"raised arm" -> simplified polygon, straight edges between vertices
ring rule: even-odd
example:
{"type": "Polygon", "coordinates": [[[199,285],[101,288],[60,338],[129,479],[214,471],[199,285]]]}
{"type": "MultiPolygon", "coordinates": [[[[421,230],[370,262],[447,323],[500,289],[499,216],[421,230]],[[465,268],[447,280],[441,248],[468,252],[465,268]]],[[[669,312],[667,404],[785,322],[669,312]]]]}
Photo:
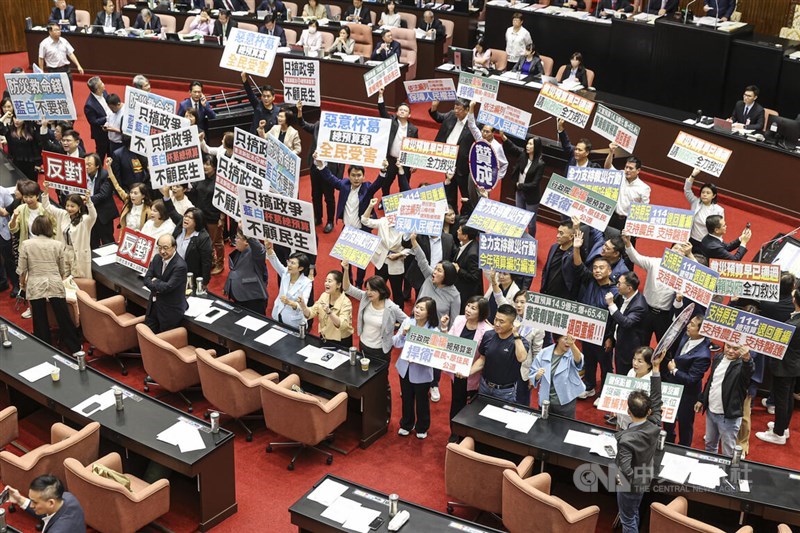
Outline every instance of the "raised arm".
{"type": "Polygon", "coordinates": [[[424,252],[418,244],[415,233],[411,233],[410,239],[417,264],[424,278],[432,276],[433,269],[425,256],[424,252]]]}

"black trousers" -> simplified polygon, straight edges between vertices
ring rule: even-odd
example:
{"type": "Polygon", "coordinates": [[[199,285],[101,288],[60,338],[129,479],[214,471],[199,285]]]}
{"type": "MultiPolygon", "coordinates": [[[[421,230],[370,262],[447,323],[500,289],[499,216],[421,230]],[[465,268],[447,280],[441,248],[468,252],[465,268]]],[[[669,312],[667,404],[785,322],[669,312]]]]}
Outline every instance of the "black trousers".
{"type": "Polygon", "coordinates": [[[656,340],[659,342],[672,322],[673,318],[672,312],[655,309],[649,306],[645,326],[645,338],[648,344],[654,333],[656,336],[656,340]]]}
{"type": "MultiPolygon", "coordinates": [[[[453,207],[454,211],[458,214],[461,206],[461,198],[468,198],[469,194],[468,185],[469,175],[464,176],[456,173],[449,185],[445,185],[445,192],[448,203],[453,207]]],[[[467,212],[471,212],[470,208],[465,206],[467,212]]]]}
{"type": "Polygon", "coordinates": [[[38,181],[38,176],[35,167],[36,166],[35,162],[31,161],[14,160],[13,162],[16,167],[29,179],[33,181],[38,181]]]}
{"type": "Polygon", "coordinates": [[[698,399],[694,397],[682,397],[676,415],[676,423],[664,423],[664,428],[667,433],[666,440],[671,443],[676,442],[676,435],[675,426],[678,425],[678,444],[684,446],[691,447],[693,436],[693,428],[695,417],[694,405],[698,399]]]}
{"type": "Polygon", "coordinates": [[[620,354],[615,351],[614,355],[615,371],[616,374],[626,376],[632,368],[632,357],[630,361],[627,358],[627,354],[620,354]]]}
{"type": "Polygon", "coordinates": [[[380,276],[385,280],[388,280],[391,291],[391,300],[402,309],[404,305],[403,290],[403,284],[404,274],[398,274],[392,275],[388,274],[388,268],[384,263],[384,266],[375,273],[380,276]]]}
{"type": "MultiPolygon", "coordinates": [[[[169,321],[160,321],[155,312],[148,312],[145,319],[144,324],[150,328],[156,334],[176,328],[180,326],[183,320],[183,316],[170,317],[169,321]]],[[[152,308],[153,304],[151,304],[151,310],[152,308]]]]}
{"type": "Polygon", "coordinates": [[[266,316],[266,308],[267,304],[266,299],[252,299],[254,300],[239,301],[235,301],[238,305],[254,312],[258,314],[266,316]]]}
{"type": "Polygon", "coordinates": [[[399,178],[399,191],[406,191],[410,189],[409,181],[410,177],[410,169],[405,167],[404,168],[404,175],[399,175],[396,164],[397,162],[397,158],[389,155],[387,155],[388,166],[386,174],[386,177],[382,186],[382,193],[384,196],[390,194],[390,190],[395,178],[399,178]]]}
{"type": "Polygon", "coordinates": [[[603,347],[587,343],[583,343],[583,351],[585,358],[585,370],[584,379],[587,390],[594,389],[599,393],[604,383],[607,373],[613,372],[612,357],[612,352],[606,352],[603,347]],[[598,388],[596,374],[598,363],[601,370],[601,381],[598,388]]]}
{"type": "Polygon", "coordinates": [[[111,222],[104,224],[97,223],[91,228],[90,243],[91,248],[94,249],[104,245],[115,243],[114,236],[114,225],[112,220],[111,222]]]}
{"type": "Polygon", "coordinates": [[[6,280],[14,287],[19,287],[19,278],[16,272],[16,263],[13,251],[13,244],[11,239],[7,240],[0,238],[0,258],[3,264],[3,270],[6,280]]]}
{"type": "Polygon", "coordinates": [[[312,202],[316,223],[322,224],[322,203],[324,197],[326,205],[327,223],[335,224],[335,200],[333,186],[323,179],[319,170],[316,166],[312,164],[310,173],[311,181],[312,202]]]}
{"type": "Polygon", "coordinates": [[[71,73],[71,68],[69,64],[63,66],[52,68],[45,66],[45,72],[51,73],[58,72],[63,72],[67,73],[71,92],[74,96],[75,93],[73,87],[73,81],[71,73]]]}
{"type": "Polygon", "coordinates": [[[785,430],[789,428],[792,417],[795,401],[793,395],[796,377],[781,377],[773,375],[772,391],[775,403],[775,422],[773,432],[777,435],[782,436],[785,430]]]}
{"type": "MultiPolygon", "coordinates": [[[[462,378],[454,377],[452,385],[452,390],[450,411],[449,415],[451,420],[478,394],[478,390],[467,391],[468,379],[466,378],[462,378]]],[[[451,434],[452,432],[452,421],[451,423],[451,434]]]]}
{"type": "Polygon", "coordinates": [[[430,426],[430,407],[428,395],[429,383],[416,384],[411,383],[408,377],[409,373],[407,370],[406,377],[400,377],[402,408],[400,423],[400,427],[408,431],[414,429],[418,433],[426,433],[430,426]]]}
{"type": "MultiPolygon", "coordinates": [[[[81,343],[77,333],[77,329],[71,320],[67,304],[65,298],[50,298],[49,301],[56,317],[59,328],[59,334],[62,345],[71,353],[79,351],[81,347],[81,343]]],[[[51,340],[50,327],[47,311],[48,299],[42,298],[29,301],[32,313],[33,327],[33,333],[39,339],[48,344],[52,344],[51,340]]]]}
{"type": "Polygon", "coordinates": [[[95,153],[100,157],[100,161],[104,164],[106,157],[110,155],[109,149],[110,149],[109,141],[107,135],[102,138],[98,139],[94,139],[95,143],[95,153]]]}

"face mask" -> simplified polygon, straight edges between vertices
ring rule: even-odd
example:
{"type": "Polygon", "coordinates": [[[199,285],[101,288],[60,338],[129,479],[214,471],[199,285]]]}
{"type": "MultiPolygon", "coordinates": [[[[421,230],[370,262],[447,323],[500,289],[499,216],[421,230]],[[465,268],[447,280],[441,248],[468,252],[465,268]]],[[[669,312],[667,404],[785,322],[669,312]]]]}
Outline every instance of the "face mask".
{"type": "Polygon", "coordinates": [[[309,28],[308,31],[309,34],[315,34],[316,32],[316,28],[309,28]]]}

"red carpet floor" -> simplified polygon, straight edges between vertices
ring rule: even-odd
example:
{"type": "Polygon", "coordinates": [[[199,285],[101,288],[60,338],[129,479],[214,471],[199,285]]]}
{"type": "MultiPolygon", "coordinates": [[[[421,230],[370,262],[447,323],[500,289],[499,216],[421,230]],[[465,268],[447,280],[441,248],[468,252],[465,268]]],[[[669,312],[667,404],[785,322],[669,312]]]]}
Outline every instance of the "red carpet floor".
{"type": "MultiPolygon", "coordinates": [[[[404,498],[444,512],[447,500],[444,489],[444,453],[448,435],[449,385],[443,378],[441,402],[432,405],[432,425],[427,440],[396,436],[400,402],[397,374],[390,372],[394,410],[388,434],[366,450],[358,449],[355,429],[345,426],[337,434],[336,446],[352,451],[347,455],[335,454],[334,462],[329,467],[317,454],[304,454],[298,459],[296,471],[285,470],[291,456],[285,449],[266,455],[264,446],[270,441],[285,440],[265,429],[263,423],[251,424],[256,433],[253,443],[246,442],[242,431],[233,425],[227,426],[238,434],[235,442],[238,512],[214,530],[237,531],[247,530],[281,532],[296,530],[290,523],[288,507],[326,473],[332,473],[385,492],[397,492],[404,498]]],[[[732,233],[740,231],[746,221],[752,222],[754,244],[767,241],[777,232],[794,228],[800,222],[721,198],[721,204],[725,206],[732,233]]],[[[193,484],[176,476],[172,480],[172,510],[160,522],[176,532],[193,531],[197,525],[192,506],[193,484]]],[[[797,469],[800,446],[791,439],[784,448],[763,443],[752,435],[750,460],[797,469]]],[[[679,183],[665,178],[644,176],[653,188],[652,204],[684,206],[685,202],[679,183]]],[[[30,449],[46,441],[51,420],[48,414],[42,412],[23,420],[20,441],[30,449]]],[[[122,377],[114,361],[97,361],[95,367],[140,390],[144,372],[139,363],[131,363],[129,376],[122,377]]],[[[433,138],[435,131],[424,106],[414,106],[411,119],[421,128],[420,137],[433,138]]],[[[31,321],[21,319],[6,292],[0,296],[0,313],[30,331],[31,321]]],[[[598,498],[602,509],[598,531],[608,531],[616,511],[614,501],[606,496],[598,498]]],[[[185,98],[185,91],[174,84],[161,84],[152,79],[155,92],[177,99],[185,98]]],[[[586,401],[578,405],[578,418],[600,424],[603,416],[586,401]]],[[[77,76],[75,82],[75,100],[80,116],[88,92],[84,77],[77,76]]],[[[759,404],[753,411],[752,426],[754,431],[763,431],[771,418],[759,404]]],[[[0,55],[0,70],[7,72],[11,67],[26,64],[25,54],[0,55]]],[[[598,499],[570,490],[564,497],[575,506],[582,507],[595,503],[598,499]]],[[[541,224],[538,229],[541,250],[547,250],[555,238],[555,229],[541,224]]],[[[664,248],[659,242],[642,240],[638,249],[647,255],[660,256],[664,248]]],[[[320,274],[339,267],[336,260],[321,252],[317,267],[320,274]]],[[[126,80],[103,77],[108,91],[123,95],[126,80]]],[[[702,447],[705,418],[698,417],[695,426],[694,447],[702,447]]],[[[22,513],[10,516],[12,524],[32,531],[32,521],[22,513]]],[[[336,232],[326,235],[318,232],[320,250],[330,250],[336,238],[336,232]]],[[[85,121],[79,120],[77,127],[90,150],[93,144],[85,121]]],[[[442,179],[431,174],[418,173],[414,175],[412,186],[424,181],[433,182],[442,179]]],[[[300,198],[310,199],[309,179],[302,177],[300,198]]],[[[220,293],[225,274],[212,278],[211,289],[220,293]]],[[[195,414],[209,406],[195,393],[195,414]]],[[[270,302],[275,296],[277,282],[270,272],[270,302]]],[[[181,401],[169,396],[164,400],[180,408],[184,407],[181,401]]],[[[800,433],[800,418],[795,418],[791,431],[800,433]]],[[[456,511],[461,516],[474,518],[474,511],[456,511]]],[[[377,114],[373,107],[360,112],[366,114],[377,114]]],[[[153,388],[150,394],[159,395],[159,391],[153,388]]],[[[207,95],[215,91],[206,87],[207,95]]],[[[729,518],[733,513],[720,513],[729,518]]],[[[375,174],[368,172],[368,180],[375,174]]]]}

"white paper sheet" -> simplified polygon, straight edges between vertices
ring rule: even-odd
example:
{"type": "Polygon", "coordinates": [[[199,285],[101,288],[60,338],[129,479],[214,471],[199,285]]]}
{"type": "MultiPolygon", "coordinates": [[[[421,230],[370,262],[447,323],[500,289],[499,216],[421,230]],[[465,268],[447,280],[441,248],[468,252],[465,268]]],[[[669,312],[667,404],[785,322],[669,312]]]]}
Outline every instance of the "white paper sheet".
{"type": "Polygon", "coordinates": [[[202,314],[209,310],[214,300],[190,296],[186,299],[189,306],[185,313],[186,316],[191,317],[197,317],[202,314]]]}
{"type": "Polygon", "coordinates": [[[44,362],[20,373],[20,376],[24,378],[28,381],[32,383],[38,380],[50,375],[55,365],[48,362],[44,362]]]}
{"type": "Polygon", "coordinates": [[[337,352],[318,349],[319,351],[307,357],[306,361],[310,363],[316,364],[328,369],[334,369],[349,360],[349,355],[345,355],[337,352]],[[327,356],[329,354],[333,354],[327,361],[322,359],[327,356]]]}
{"type": "Polygon", "coordinates": [[[361,506],[357,509],[353,510],[343,525],[344,528],[362,533],[369,533],[370,529],[369,524],[382,513],[380,511],[361,506]]]}
{"type": "Polygon", "coordinates": [[[311,345],[307,345],[297,352],[299,356],[300,355],[306,358],[312,357],[320,357],[326,353],[326,351],[311,345]]]}
{"type": "Polygon", "coordinates": [[[690,471],[676,464],[668,464],[663,466],[659,474],[659,478],[679,484],[684,484],[689,476],[690,471]]]}
{"type": "Polygon", "coordinates": [[[505,409],[492,405],[487,405],[480,411],[479,415],[507,424],[512,420],[514,413],[512,411],[505,409]]]}
{"type": "Polygon", "coordinates": [[[199,322],[203,323],[210,324],[214,322],[223,316],[225,316],[229,311],[217,308],[210,308],[205,312],[197,316],[196,319],[199,322]]]}
{"type": "Polygon", "coordinates": [[[713,489],[719,486],[721,477],[727,477],[727,473],[718,466],[714,464],[702,463],[698,463],[693,467],[689,476],[688,482],[695,485],[710,489],[713,489]]]}
{"type": "Polygon", "coordinates": [[[265,332],[255,339],[255,341],[265,345],[270,346],[274,344],[274,343],[287,335],[287,333],[283,331],[273,328],[271,328],[265,332]]]}
{"type": "Polygon", "coordinates": [[[118,244],[115,243],[107,245],[94,249],[93,251],[100,256],[103,257],[110,255],[116,255],[118,248],[118,244]]]}
{"type": "Polygon", "coordinates": [[[112,264],[116,262],[117,256],[115,255],[104,255],[106,256],[94,257],[92,261],[99,266],[106,266],[112,264]]]}
{"type": "Polygon", "coordinates": [[[569,444],[575,445],[587,448],[590,448],[594,445],[596,436],[590,433],[586,433],[574,430],[568,430],[568,432],[564,439],[564,443],[569,444]]]}
{"type": "Polygon", "coordinates": [[[182,453],[203,449],[205,449],[205,444],[197,428],[182,421],[179,421],[174,424],[157,435],[157,439],[173,445],[177,445],[182,453]]]}
{"type": "Polygon", "coordinates": [[[510,421],[506,424],[507,429],[518,431],[526,434],[530,431],[534,424],[538,420],[538,416],[531,413],[521,412],[514,412],[510,421]]]}
{"type": "Polygon", "coordinates": [[[338,497],[325,511],[321,512],[321,516],[340,524],[344,524],[352,513],[362,506],[361,504],[355,501],[342,497],[338,497]]]}
{"type": "Polygon", "coordinates": [[[615,458],[617,451],[617,442],[613,435],[605,433],[598,435],[594,435],[594,442],[590,449],[590,452],[607,458],[615,458]],[[608,446],[612,447],[613,453],[609,453],[606,447],[608,446]]]}
{"type": "Polygon", "coordinates": [[[268,322],[264,321],[248,315],[242,318],[234,324],[241,326],[249,331],[257,331],[268,325],[268,322]]]}
{"type": "Polygon", "coordinates": [[[329,506],[347,490],[347,486],[327,478],[312,492],[308,495],[308,499],[322,504],[326,506],[329,506]]]}
{"type": "Polygon", "coordinates": [[[102,394],[93,395],[71,409],[86,416],[90,416],[99,411],[104,410],[115,404],[114,389],[110,389],[102,394]],[[96,401],[98,405],[88,411],[85,409],[96,401]]]}

